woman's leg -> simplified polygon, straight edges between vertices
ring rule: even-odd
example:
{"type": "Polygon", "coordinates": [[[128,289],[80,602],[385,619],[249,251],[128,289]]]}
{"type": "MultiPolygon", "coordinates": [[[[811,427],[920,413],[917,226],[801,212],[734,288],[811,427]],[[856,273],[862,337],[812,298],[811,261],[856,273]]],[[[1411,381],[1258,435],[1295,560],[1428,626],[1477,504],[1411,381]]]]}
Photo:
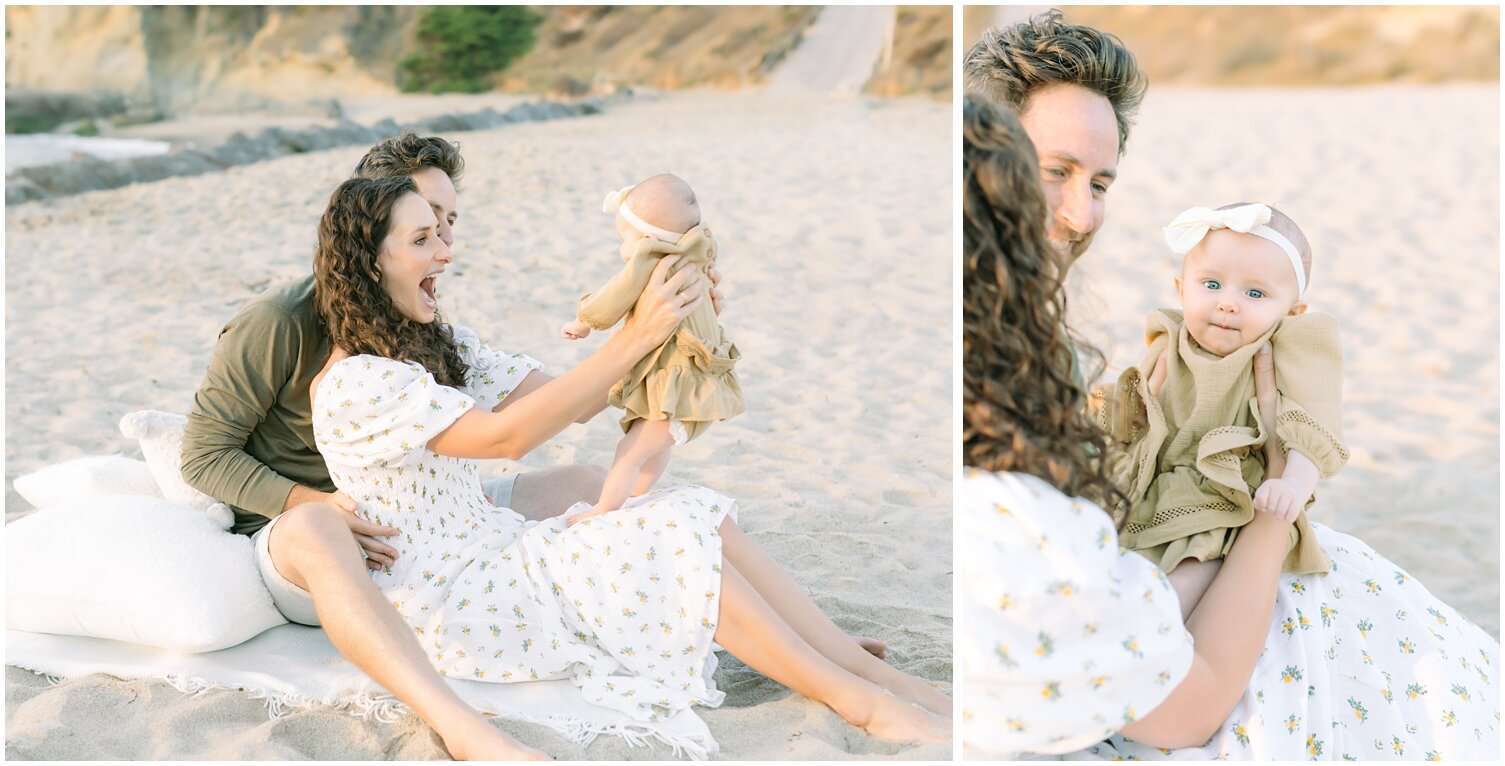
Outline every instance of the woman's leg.
{"type": "Polygon", "coordinates": [[[846,671],[806,643],[770,608],[730,562],[725,561],[722,568],[720,611],[715,639],[723,648],[755,670],[801,694],[828,706],[844,719],[881,739],[892,741],[944,741],[949,735],[949,719],[933,715],[890,694],[884,689],[846,671]]]}
{"type": "Polygon", "coordinates": [[[857,644],[825,615],[780,565],[759,548],[729,519],[720,526],[724,558],[737,568],[765,602],[814,649],[846,670],[883,687],[938,714],[950,716],[952,701],[925,680],[906,674],[882,661],[857,644]]]}
{"type": "Polygon", "coordinates": [[[268,545],[273,564],[282,578],[310,592],[318,618],[336,650],[409,706],[437,732],[453,758],[486,760],[547,759],[545,755],[508,737],[461,700],[431,665],[410,628],[372,582],[363,555],[342,518],[343,511],[322,503],[310,503],[290,509],[272,530],[268,545]]]}
{"type": "MultiPolygon", "coordinates": [[[[743,533],[733,520],[727,519],[720,528],[724,540],[728,529],[735,530],[736,539],[729,548],[724,541],[723,553],[739,567],[750,583],[791,625],[798,620],[785,613],[786,607],[804,602],[819,611],[802,590],[777,563],[743,533]]],[[[847,637],[869,654],[879,659],[886,658],[887,643],[874,638],[851,635],[847,637]]]]}

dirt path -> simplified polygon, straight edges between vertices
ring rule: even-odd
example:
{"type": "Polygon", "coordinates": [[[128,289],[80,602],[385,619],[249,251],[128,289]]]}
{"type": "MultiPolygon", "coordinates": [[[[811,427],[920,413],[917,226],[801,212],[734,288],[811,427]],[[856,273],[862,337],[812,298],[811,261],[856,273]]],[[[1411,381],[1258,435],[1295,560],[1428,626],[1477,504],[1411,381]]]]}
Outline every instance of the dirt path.
{"type": "Polygon", "coordinates": [[[770,92],[858,93],[872,75],[881,58],[890,47],[895,15],[895,6],[827,6],[809,29],[799,46],[773,74],[768,87],[770,92]]]}

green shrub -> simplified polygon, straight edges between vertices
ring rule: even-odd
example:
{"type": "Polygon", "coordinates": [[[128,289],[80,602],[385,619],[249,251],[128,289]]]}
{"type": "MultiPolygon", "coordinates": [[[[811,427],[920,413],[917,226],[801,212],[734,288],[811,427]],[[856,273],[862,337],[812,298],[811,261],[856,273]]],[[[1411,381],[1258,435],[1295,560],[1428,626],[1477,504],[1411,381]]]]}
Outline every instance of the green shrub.
{"type": "Polygon", "coordinates": [[[534,29],[543,18],[523,6],[436,6],[425,9],[419,23],[417,35],[419,51],[404,58],[399,64],[399,87],[405,92],[484,92],[490,89],[489,74],[501,71],[530,50],[535,41],[534,29]]]}

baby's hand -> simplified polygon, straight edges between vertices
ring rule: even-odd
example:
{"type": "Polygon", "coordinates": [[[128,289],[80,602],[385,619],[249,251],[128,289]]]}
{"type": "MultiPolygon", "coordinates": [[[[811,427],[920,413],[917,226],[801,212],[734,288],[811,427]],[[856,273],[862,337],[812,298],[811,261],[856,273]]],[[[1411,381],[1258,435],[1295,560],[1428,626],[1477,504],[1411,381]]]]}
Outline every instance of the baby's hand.
{"type": "Polygon", "coordinates": [[[1256,510],[1271,514],[1287,522],[1294,522],[1310,498],[1310,492],[1303,493],[1296,483],[1287,479],[1275,478],[1264,481],[1254,495],[1253,505],[1256,510]]]}
{"type": "Polygon", "coordinates": [[[571,340],[578,340],[586,337],[591,333],[591,328],[585,323],[578,320],[567,322],[562,326],[561,331],[564,337],[571,340]]]}

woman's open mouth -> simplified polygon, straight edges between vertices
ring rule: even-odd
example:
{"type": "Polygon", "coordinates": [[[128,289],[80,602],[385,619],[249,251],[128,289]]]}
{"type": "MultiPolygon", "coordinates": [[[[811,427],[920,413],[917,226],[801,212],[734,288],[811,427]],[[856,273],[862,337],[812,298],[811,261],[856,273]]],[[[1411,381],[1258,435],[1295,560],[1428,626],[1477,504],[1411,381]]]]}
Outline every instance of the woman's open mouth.
{"type": "Polygon", "coordinates": [[[437,281],[438,273],[426,277],[420,281],[420,289],[424,303],[429,309],[437,309],[437,281]]]}

